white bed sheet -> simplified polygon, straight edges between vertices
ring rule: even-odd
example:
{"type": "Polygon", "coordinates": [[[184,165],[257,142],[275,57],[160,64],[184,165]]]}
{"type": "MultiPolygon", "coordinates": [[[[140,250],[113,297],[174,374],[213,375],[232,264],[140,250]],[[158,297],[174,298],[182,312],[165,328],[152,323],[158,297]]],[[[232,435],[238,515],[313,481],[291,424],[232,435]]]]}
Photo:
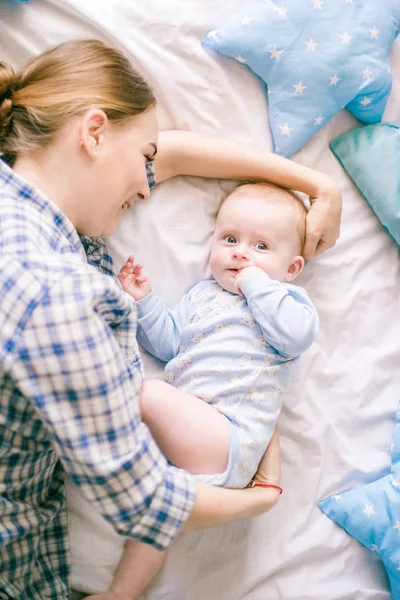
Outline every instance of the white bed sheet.
{"type": "MultiPolygon", "coordinates": [[[[284,496],[271,513],[252,520],[180,536],[169,551],[166,565],[143,598],[148,600],[389,600],[386,574],[379,559],[348,536],[319,511],[316,502],[330,494],[373,480],[388,469],[390,441],[399,394],[400,330],[400,267],[398,250],[327,147],[330,140],[358,123],[343,110],[296,156],[296,160],[330,174],[342,187],[344,202],[342,234],[336,247],[308,265],[300,281],[309,291],[319,311],[321,326],[316,344],[299,360],[280,420],[282,443],[284,496]]],[[[24,6],[0,0],[0,58],[14,63],[68,38],[97,37],[124,50],[154,85],[159,102],[160,128],[181,128],[230,137],[271,150],[267,107],[261,82],[237,62],[205,52],[199,44],[203,34],[219,25],[236,8],[243,4],[242,0],[104,0],[37,0],[24,6]]],[[[235,183],[178,178],[159,186],[148,203],[137,205],[127,213],[114,239],[109,241],[117,266],[131,253],[144,263],[158,293],[172,305],[186,289],[205,275],[209,242],[218,205],[235,183]]],[[[90,593],[107,588],[123,544],[109,527],[108,533],[99,533],[99,519],[71,487],[69,491],[73,588],[90,593]]],[[[395,82],[385,119],[400,121],[400,46],[397,42],[391,57],[395,82]]],[[[148,356],[145,360],[147,376],[162,376],[162,366],[148,356]]]]}

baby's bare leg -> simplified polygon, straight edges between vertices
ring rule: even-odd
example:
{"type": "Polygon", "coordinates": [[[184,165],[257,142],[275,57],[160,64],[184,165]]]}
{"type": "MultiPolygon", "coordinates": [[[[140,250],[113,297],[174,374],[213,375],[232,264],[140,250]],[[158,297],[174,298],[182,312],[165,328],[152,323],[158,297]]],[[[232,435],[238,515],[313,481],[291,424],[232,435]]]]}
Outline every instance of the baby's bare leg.
{"type": "MultiPolygon", "coordinates": [[[[175,465],[195,474],[207,474],[222,473],[227,468],[229,453],[229,431],[226,418],[218,411],[204,401],[164,382],[156,380],[150,380],[143,383],[141,390],[140,405],[142,420],[149,428],[154,438],[164,455],[175,465]]],[[[135,600],[150,582],[162,565],[164,554],[152,547],[136,541],[129,541],[126,545],[123,557],[118,568],[110,590],[104,594],[90,596],[90,600],[135,600]]]]}
{"type": "Polygon", "coordinates": [[[113,582],[109,591],[101,594],[91,596],[86,600],[136,600],[153,578],[161,567],[165,557],[165,552],[159,551],[153,547],[138,541],[127,541],[123,556],[114,577],[113,582]]]}
{"type": "Polygon", "coordinates": [[[224,472],[228,464],[229,450],[229,429],[226,417],[206,402],[171,385],[157,380],[144,381],[141,389],[140,404],[142,419],[149,428],[153,436],[164,455],[175,465],[194,474],[214,474],[224,472]]]}

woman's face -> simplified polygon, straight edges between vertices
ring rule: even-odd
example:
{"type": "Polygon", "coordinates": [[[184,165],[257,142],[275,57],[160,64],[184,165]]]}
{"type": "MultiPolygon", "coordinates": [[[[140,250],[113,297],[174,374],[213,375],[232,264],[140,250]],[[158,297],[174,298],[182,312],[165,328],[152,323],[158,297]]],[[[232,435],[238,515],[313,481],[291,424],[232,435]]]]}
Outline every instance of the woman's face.
{"type": "Polygon", "coordinates": [[[86,180],[86,186],[87,192],[85,201],[82,205],[77,228],[80,233],[92,236],[109,236],[113,234],[126,209],[134,204],[135,200],[142,200],[148,198],[150,193],[145,168],[147,160],[154,156],[157,149],[157,139],[158,133],[155,109],[151,108],[121,125],[114,125],[108,120],[103,132],[98,136],[94,157],[89,167],[90,171],[86,180]]]}

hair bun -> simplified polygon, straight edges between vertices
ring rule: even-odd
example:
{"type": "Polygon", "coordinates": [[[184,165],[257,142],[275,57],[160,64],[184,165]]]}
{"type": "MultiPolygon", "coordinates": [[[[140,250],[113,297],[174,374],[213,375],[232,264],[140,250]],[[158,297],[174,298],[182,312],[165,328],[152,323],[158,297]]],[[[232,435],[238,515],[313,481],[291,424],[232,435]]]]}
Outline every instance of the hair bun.
{"type": "Polygon", "coordinates": [[[6,136],[10,127],[12,118],[12,101],[11,97],[13,92],[13,85],[15,81],[15,73],[12,67],[6,63],[0,62],[0,139],[6,136]]]}

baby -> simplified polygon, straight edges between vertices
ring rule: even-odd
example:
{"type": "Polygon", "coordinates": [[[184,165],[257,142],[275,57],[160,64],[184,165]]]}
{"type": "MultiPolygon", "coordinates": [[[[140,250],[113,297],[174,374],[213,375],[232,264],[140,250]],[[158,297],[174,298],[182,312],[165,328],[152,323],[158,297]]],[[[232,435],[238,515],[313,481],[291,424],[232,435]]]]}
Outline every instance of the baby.
{"type": "MultiPolygon", "coordinates": [[[[152,293],[150,281],[131,257],[120,271],[119,278],[123,288],[136,300],[138,313],[138,341],[151,354],[166,363],[165,382],[148,381],[143,384],[140,402],[143,421],[147,424],[163,453],[174,464],[195,474],[204,482],[225,487],[244,487],[249,484],[272,437],[282,404],[282,398],[293,361],[313,343],[318,327],[317,314],[305,290],[290,284],[303,269],[304,261],[301,255],[305,237],[306,209],[300,200],[290,191],[268,184],[248,184],[236,188],[223,203],[218,215],[211,248],[210,265],[213,279],[200,282],[191,289],[172,311],[152,293]]],[[[127,542],[125,553],[109,592],[95,597],[135,599],[162,563],[162,553],[141,542],[127,542]]]]}

